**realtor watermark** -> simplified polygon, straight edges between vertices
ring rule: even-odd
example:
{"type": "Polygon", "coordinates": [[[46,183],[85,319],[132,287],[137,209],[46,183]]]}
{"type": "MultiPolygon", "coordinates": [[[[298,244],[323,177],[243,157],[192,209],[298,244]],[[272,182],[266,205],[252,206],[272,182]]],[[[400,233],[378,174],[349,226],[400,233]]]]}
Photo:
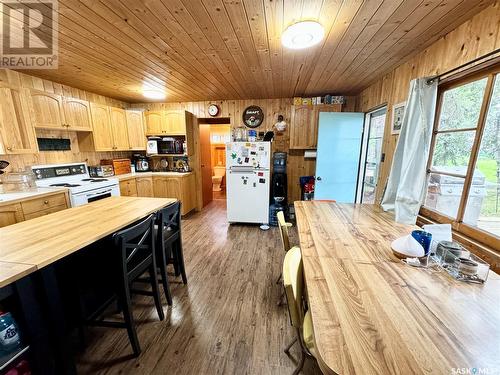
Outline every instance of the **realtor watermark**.
{"type": "Polygon", "coordinates": [[[452,368],[451,371],[451,375],[489,375],[495,374],[499,373],[495,370],[491,368],[471,367],[466,367],[462,368],[452,368]]]}
{"type": "Polygon", "coordinates": [[[0,28],[1,32],[0,45],[0,68],[15,69],[57,69],[58,65],[58,0],[0,0],[0,28]]]}

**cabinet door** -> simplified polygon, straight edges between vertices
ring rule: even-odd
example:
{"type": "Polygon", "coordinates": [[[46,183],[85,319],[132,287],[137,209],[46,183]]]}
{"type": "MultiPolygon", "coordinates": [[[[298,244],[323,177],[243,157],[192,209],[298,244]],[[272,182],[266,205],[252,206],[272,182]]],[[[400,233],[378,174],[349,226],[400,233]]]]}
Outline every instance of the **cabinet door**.
{"type": "Polygon", "coordinates": [[[22,211],[21,205],[19,204],[15,204],[0,206],[0,227],[4,227],[13,224],[24,221],[24,217],[22,211]]]}
{"type": "Polygon", "coordinates": [[[36,91],[31,91],[31,97],[33,105],[34,114],[34,118],[33,122],[35,127],[44,128],[57,128],[66,127],[64,115],[62,108],[62,97],[58,95],[36,91]]]}
{"type": "Polygon", "coordinates": [[[183,178],[182,179],[182,199],[181,197],[182,207],[181,214],[184,215],[194,209],[196,205],[196,199],[195,176],[196,175],[192,174],[183,178]]]}
{"type": "Polygon", "coordinates": [[[94,103],[91,103],[90,107],[91,109],[91,113],[93,129],[93,133],[92,133],[94,144],[95,151],[114,151],[113,136],[110,120],[109,111],[108,106],[94,103]]]}
{"type": "Polygon", "coordinates": [[[144,113],[145,122],[146,124],[146,131],[147,135],[160,135],[164,134],[164,120],[163,111],[149,111],[144,113]]]}
{"type": "Polygon", "coordinates": [[[136,181],[135,177],[130,179],[119,181],[120,189],[120,194],[123,196],[133,196],[137,197],[138,195],[136,181]]]}
{"type": "Polygon", "coordinates": [[[175,177],[171,178],[167,178],[166,180],[166,184],[167,196],[169,198],[174,198],[178,200],[182,201],[182,195],[181,178],[179,177],[175,177]]]}
{"type": "Polygon", "coordinates": [[[126,117],[128,136],[129,144],[131,150],[145,150],[147,140],[145,136],[145,131],[144,127],[143,114],[141,111],[126,110],[126,117]]]}
{"type": "Polygon", "coordinates": [[[33,153],[38,152],[35,132],[31,120],[28,102],[29,98],[29,91],[26,89],[18,89],[1,87],[0,90],[0,121],[0,154],[10,154],[33,153]]]}
{"type": "Polygon", "coordinates": [[[69,130],[92,131],[92,127],[90,111],[90,105],[88,101],[77,99],[64,97],[63,100],[63,108],[64,112],[65,122],[69,130]]]}
{"type": "Polygon", "coordinates": [[[114,107],[110,107],[110,118],[115,150],[129,150],[130,148],[128,137],[126,117],[125,110],[118,108],[114,107]]]}
{"type": "Polygon", "coordinates": [[[310,106],[297,106],[292,108],[292,112],[290,128],[290,149],[308,149],[315,148],[317,143],[317,135],[318,123],[317,112],[310,106]]]}
{"type": "Polygon", "coordinates": [[[142,197],[153,197],[153,182],[151,177],[139,177],[141,178],[136,178],[137,194],[137,196],[142,197]]]}
{"type": "Polygon", "coordinates": [[[164,111],[164,126],[165,126],[163,130],[169,135],[184,135],[186,132],[186,124],[185,111],[171,110],[167,111],[164,111]]]}

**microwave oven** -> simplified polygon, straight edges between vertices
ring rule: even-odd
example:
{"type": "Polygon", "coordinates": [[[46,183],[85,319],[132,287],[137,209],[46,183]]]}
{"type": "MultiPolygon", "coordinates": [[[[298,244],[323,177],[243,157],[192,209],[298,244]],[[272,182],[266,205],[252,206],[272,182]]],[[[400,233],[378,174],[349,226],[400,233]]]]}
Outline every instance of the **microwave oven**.
{"type": "Polygon", "coordinates": [[[147,154],[152,155],[161,155],[165,154],[176,155],[183,155],[187,152],[186,147],[185,136],[171,136],[167,137],[148,137],[147,146],[147,154]]]}

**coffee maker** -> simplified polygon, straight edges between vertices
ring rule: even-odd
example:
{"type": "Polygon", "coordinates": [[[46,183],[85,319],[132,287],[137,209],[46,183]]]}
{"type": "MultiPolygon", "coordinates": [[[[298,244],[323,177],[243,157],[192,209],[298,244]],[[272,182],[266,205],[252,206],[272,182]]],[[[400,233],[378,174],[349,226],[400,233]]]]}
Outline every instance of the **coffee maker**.
{"type": "Polygon", "coordinates": [[[136,172],[146,172],[150,170],[148,158],[146,156],[139,154],[135,154],[134,157],[134,163],[136,172]]]}

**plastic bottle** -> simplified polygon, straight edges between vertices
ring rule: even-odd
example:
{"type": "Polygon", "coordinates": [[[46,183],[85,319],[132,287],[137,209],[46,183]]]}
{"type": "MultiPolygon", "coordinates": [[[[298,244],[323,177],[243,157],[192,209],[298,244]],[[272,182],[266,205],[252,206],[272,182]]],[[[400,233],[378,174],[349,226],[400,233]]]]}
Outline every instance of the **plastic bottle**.
{"type": "Polygon", "coordinates": [[[0,351],[1,355],[6,355],[14,352],[21,349],[21,341],[18,328],[16,323],[14,319],[10,313],[5,313],[0,311],[0,351]]]}

